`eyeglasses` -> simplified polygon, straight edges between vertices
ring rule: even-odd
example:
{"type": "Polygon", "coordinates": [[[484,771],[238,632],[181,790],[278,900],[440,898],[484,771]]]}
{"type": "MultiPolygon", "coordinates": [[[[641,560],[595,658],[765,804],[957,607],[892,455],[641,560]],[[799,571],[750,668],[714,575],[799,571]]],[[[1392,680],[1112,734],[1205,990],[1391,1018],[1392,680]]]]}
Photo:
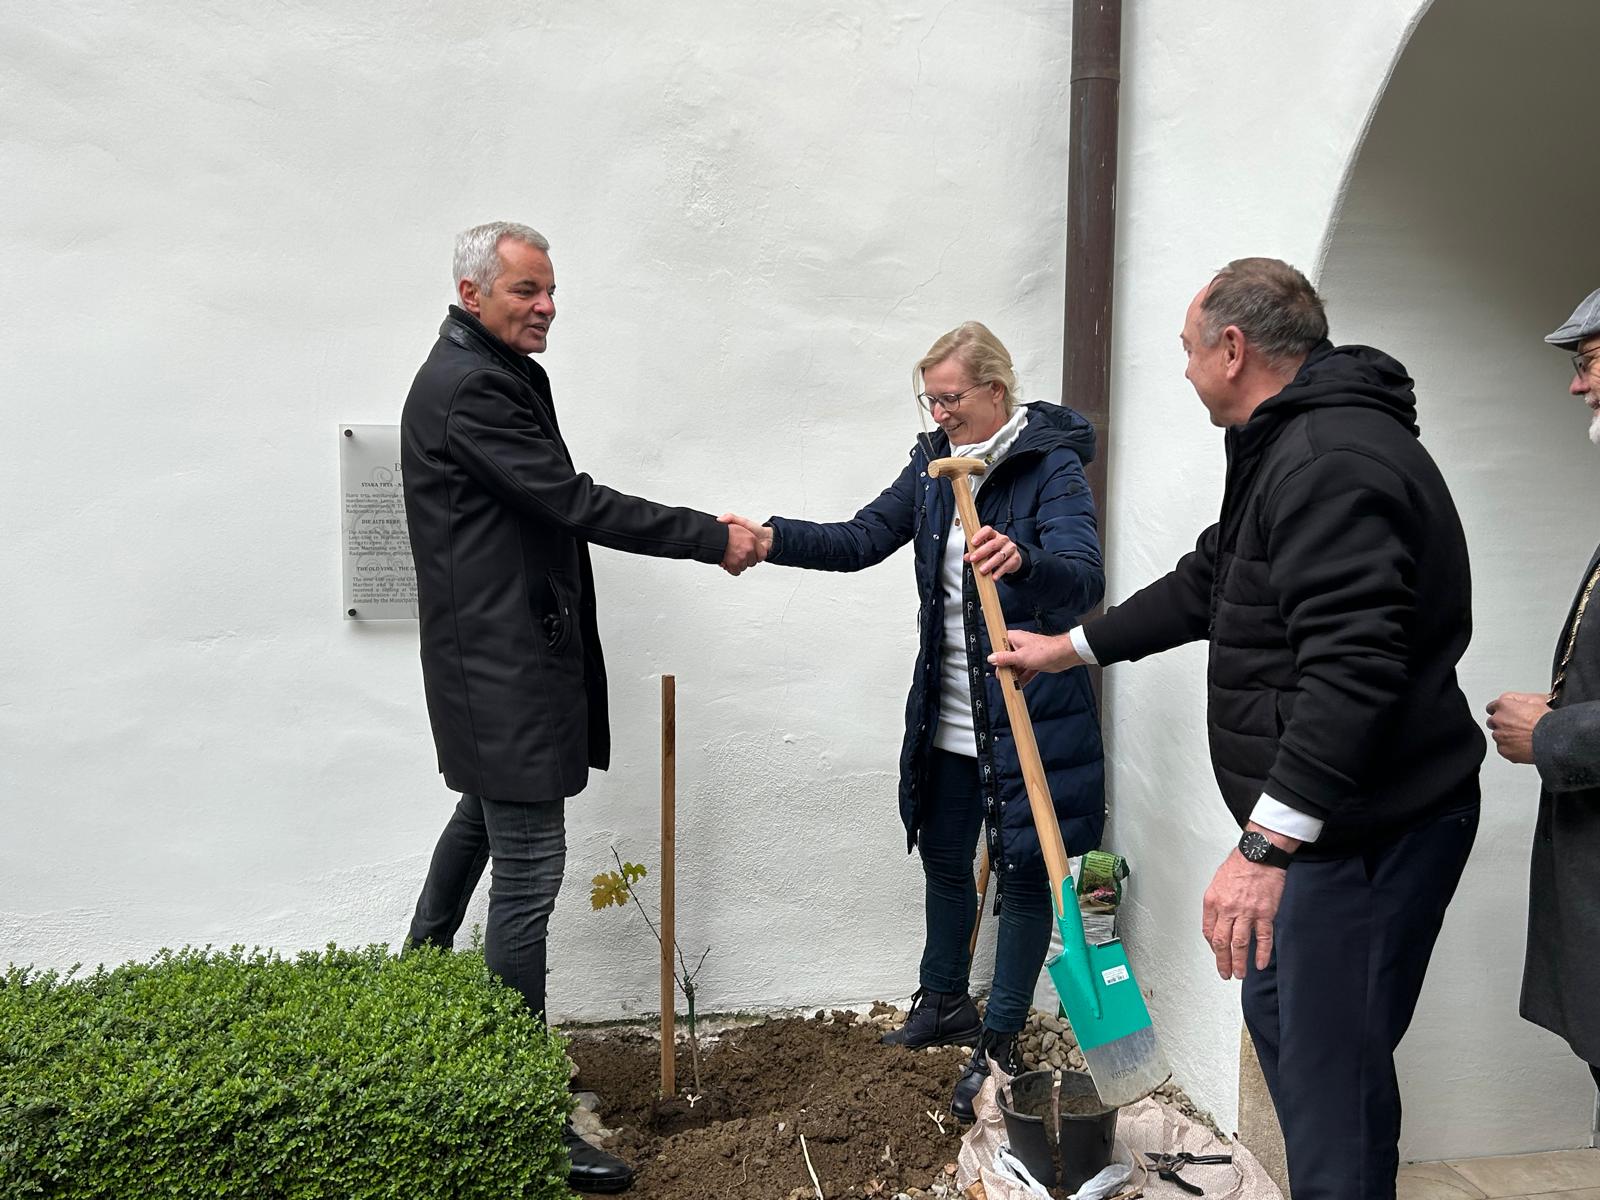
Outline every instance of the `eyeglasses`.
{"type": "Polygon", "coordinates": [[[922,393],[917,398],[920,404],[931,413],[936,404],[941,407],[948,413],[955,412],[966,395],[986,385],[977,384],[960,392],[940,394],[922,393]]]}
{"type": "Polygon", "coordinates": [[[1600,356],[1600,348],[1585,353],[1573,355],[1571,360],[1573,364],[1576,375],[1581,378],[1587,378],[1591,368],[1600,356]]]}

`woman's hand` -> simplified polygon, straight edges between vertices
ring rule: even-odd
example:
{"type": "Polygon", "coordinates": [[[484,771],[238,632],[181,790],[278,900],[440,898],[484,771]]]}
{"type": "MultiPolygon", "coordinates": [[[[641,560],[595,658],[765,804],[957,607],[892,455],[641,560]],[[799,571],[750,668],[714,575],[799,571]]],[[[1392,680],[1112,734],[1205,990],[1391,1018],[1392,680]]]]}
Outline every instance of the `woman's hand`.
{"type": "Polygon", "coordinates": [[[1023,562],[1021,549],[1007,536],[988,526],[984,526],[971,538],[971,548],[964,559],[973,566],[974,570],[997,579],[1020,568],[1023,562]]]}

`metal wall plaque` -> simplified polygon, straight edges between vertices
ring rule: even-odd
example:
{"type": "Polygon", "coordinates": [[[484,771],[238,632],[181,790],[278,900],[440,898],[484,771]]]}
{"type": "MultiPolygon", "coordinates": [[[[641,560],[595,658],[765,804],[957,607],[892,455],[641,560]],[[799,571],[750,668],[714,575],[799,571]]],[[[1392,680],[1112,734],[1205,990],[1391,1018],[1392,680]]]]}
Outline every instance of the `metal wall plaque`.
{"type": "Polygon", "coordinates": [[[346,620],[416,619],[418,614],[415,572],[411,554],[403,498],[398,425],[343,425],[339,426],[342,522],[343,609],[346,620]]]}

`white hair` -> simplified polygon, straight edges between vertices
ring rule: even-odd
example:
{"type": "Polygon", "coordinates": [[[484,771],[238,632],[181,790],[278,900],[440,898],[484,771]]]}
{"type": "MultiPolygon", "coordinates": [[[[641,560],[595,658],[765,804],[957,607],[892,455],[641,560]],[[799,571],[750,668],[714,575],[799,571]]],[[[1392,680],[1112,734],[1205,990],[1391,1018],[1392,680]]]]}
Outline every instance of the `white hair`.
{"type": "Polygon", "coordinates": [[[1594,445],[1600,448],[1600,411],[1597,411],[1592,418],[1588,433],[1589,438],[1594,445]]]}
{"type": "Polygon", "coordinates": [[[477,225],[462,232],[456,238],[453,261],[453,282],[459,285],[460,280],[470,280],[483,292],[489,292],[502,271],[503,265],[498,249],[500,242],[508,238],[548,253],[550,243],[541,233],[521,223],[499,221],[477,225]]]}

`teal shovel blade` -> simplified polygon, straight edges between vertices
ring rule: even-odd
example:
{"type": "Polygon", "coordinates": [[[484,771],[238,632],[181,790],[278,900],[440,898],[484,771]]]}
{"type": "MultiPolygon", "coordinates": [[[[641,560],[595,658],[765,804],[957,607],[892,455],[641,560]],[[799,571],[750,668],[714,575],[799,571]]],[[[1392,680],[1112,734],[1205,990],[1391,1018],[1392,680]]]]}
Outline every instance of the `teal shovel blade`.
{"type": "Polygon", "coordinates": [[[1159,1045],[1144,1000],[1120,939],[1088,946],[1069,879],[1063,891],[1069,899],[1057,919],[1064,949],[1046,965],[1100,1098],[1108,1105],[1123,1106],[1149,1095],[1171,1076],[1159,1045]]]}

